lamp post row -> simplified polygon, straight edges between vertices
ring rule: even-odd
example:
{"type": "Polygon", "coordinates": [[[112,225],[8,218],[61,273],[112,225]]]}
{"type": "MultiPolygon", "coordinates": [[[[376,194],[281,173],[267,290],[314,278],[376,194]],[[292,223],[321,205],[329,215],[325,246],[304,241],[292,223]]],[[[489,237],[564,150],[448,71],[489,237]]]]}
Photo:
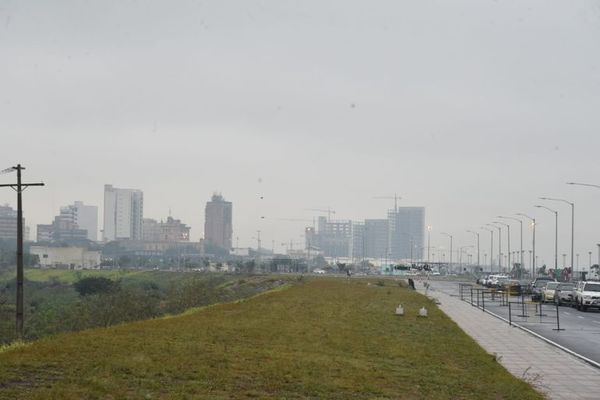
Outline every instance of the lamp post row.
{"type": "MultiPolygon", "coordinates": [[[[510,224],[497,221],[483,225],[480,229],[490,232],[490,271],[493,271],[493,265],[494,255],[493,251],[494,245],[494,228],[498,229],[499,236],[498,239],[498,270],[501,271],[502,267],[502,226],[507,227],[507,252],[506,257],[507,265],[510,269],[511,259],[514,263],[514,255],[510,249],[510,224]]],[[[575,255],[574,247],[575,229],[575,203],[561,198],[543,197],[539,197],[540,200],[560,202],[568,204],[571,208],[571,251],[570,256],[572,272],[571,281],[577,274],[577,266],[574,261],[575,255]]],[[[535,277],[537,268],[536,241],[536,219],[524,213],[514,214],[529,219],[532,227],[532,250],[530,250],[530,261],[532,277],[535,277]]],[[[543,205],[534,205],[534,207],[544,209],[555,214],[555,218],[554,268],[558,270],[558,211],[543,205]]],[[[523,233],[523,221],[518,218],[506,216],[497,216],[497,218],[512,220],[520,223],[520,263],[523,268],[524,264],[523,233]]],[[[481,265],[480,260],[480,233],[470,230],[466,231],[473,234],[477,237],[477,265],[481,265]]],[[[566,182],[570,185],[586,186],[600,189],[600,185],[574,182],[566,182]]],[[[451,248],[450,253],[452,258],[452,253],[453,235],[442,231],[442,234],[450,238],[450,244],[451,248]]],[[[590,262],[591,265],[591,252],[589,252],[590,262]]],[[[431,228],[427,227],[430,233],[431,228]]],[[[600,253],[600,243],[599,245],[599,255],[600,253]]]]}

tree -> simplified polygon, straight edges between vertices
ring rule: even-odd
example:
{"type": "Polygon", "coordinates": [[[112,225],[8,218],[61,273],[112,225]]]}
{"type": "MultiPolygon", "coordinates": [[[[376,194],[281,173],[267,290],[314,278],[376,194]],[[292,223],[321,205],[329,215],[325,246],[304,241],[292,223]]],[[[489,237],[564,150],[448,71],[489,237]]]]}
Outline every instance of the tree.
{"type": "Polygon", "coordinates": [[[112,293],[117,292],[120,288],[120,282],[116,281],[103,277],[86,277],[78,281],[73,285],[76,291],[82,296],[97,294],[101,294],[112,293]]]}

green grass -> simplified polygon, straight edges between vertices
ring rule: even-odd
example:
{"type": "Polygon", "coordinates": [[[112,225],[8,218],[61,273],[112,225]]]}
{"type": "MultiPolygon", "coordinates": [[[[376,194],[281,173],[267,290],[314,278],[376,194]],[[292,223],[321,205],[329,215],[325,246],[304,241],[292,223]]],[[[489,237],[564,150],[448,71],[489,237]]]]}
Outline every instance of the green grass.
{"type": "Polygon", "coordinates": [[[328,279],[310,280],[285,289],[266,293],[244,301],[208,307],[189,314],[58,336],[22,347],[18,346],[0,353],[0,398],[21,399],[138,399],[247,399],[251,398],[306,399],[542,399],[526,382],[516,379],[424,297],[388,281],[382,287],[362,280],[328,279]],[[407,316],[397,318],[392,311],[398,303],[404,304],[407,316]],[[417,318],[417,310],[424,305],[429,309],[429,318],[417,318]]]}

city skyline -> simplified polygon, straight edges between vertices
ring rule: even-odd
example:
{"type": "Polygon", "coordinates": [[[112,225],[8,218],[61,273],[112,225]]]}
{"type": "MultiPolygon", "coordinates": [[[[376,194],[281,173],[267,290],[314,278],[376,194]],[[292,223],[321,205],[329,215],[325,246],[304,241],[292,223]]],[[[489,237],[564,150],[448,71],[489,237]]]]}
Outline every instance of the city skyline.
{"type": "MultiPolygon", "coordinates": [[[[101,207],[102,185],[109,181],[120,187],[139,187],[145,192],[145,216],[167,215],[167,209],[191,227],[192,241],[202,237],[202,205],[216,189],[235,201],[236,233],[242,247],[253,246],[255,231],[260,230],[265,242],[300,241],[304,223],[278,220],[313,218],[305,209],[334,207],[338,219],[383,218],[392,205],[372,198],[398,193],[404,206],[426,206],[432,246],[449,246],[443,231],[454,235],[456,245],[473,244],[473,234],[466,233],[494,220],[497,215],[536,214],[539,261],[551,266],[554,256],[553,215],[534,208],[542,196],[563,198],[576,203],[575,251],[584,257],[600,240],[599,190],[566,186],[567,181],[598,183],[597,150],[600,146],[600,108],[597,44],[600,16],[598,6],[553,1],[513,3],[456,1],[451,4],[439,2],[435,14],[428,2],[406,1],[365,10],[360,1],[333,1],[317,6],[311,2],[265,6],[251,0],[234,8],[221,2],[187,3],[168,8],[161,2],[119,4],[118,11],[107,3],[75,4],[60,1],[47,4],[8,3],[0,12],[4,23],[0,40],[7,62],[1,64],[0,127],[3,133],[2,168],[22,162],[26,178],[47,183],[46,188],[24,194],[25,216],[30,227],[47,222],[59,207],[76,199],[101,207]]],[[[570,253],[570,218],[568,205],[555,204],[559,214],[559,254],[570,253]]],[[[15,204],[13,192],[0,190],[0,204],[15,204]]]]}

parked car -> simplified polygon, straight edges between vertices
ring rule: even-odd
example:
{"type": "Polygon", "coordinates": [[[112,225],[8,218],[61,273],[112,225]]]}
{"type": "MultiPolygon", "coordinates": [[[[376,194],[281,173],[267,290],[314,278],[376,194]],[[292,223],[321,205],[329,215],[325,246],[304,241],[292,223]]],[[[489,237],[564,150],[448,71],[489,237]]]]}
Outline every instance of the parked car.
{"type": "Polygon", "coordinates": [[[559,282],[550,281],[545,284],[547,285],[542,288],[541,295],[542,293],[541,301],[544,302],[554,302],[555,292],[559,284],[559,282]]]}
{"type": "Polygon", "coordinates": [[[490,275],[490,276],[486,281],[486,286],[489,288],[498,288],[499,282],[499,281],[508,279],[509,277],[505,275],[501,275],[499,274],[497,275],[490,275]]]}
{"type": "Polygon", "coordinates": [[[502,290],[507,291],[508,291],[509,295],[512,296],[519,296],[521,293],[522,288],[521,284],[519,280],[512,279],[508,279],[503,281],[502,286],[502,290]]]}
{"type": "Polygon", "coordinates": [[[559,306],[564,303],[572,304],[574,300],[574,295],[575,285],[572,283],[560,283],[556,289],[555,292],[554,302],[559,306]]]}
{"type": "Polygon", "coordinates": [[[591,307],[600,309],[600,282],[596,281],[579,281],[575,289],[575,306],[578,310],[585,311],[591,307]]]}
{"type": "Polygon", "coordinates": [[[552,278],[547,276],[542,276],[536,278],[531,284],[530,289],[531,287],[531,301],[542,301],[542,291],[548,282],[556,281],[552,278]]]}

